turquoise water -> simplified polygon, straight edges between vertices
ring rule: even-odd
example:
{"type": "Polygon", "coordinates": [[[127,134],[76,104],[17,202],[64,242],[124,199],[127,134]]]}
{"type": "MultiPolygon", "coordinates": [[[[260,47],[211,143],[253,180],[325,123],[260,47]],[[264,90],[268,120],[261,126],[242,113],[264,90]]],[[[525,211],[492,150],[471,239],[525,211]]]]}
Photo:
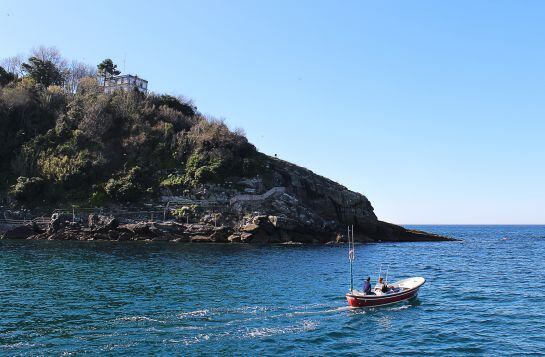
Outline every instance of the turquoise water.
{"type": "Polygon", "coordinates": [[[536,354],[545,352],[545,290],[543,285],[545,241],[545,226],[428,226],[421,229],[464,239],[460,242],[428,243],[388,243],[357,246],[355,270],[359,287],[365,274],[376,276],[380,263],[390,263],[390,281],[418,274],[428,279],[417,300],[387,307],[363,310],[348,310],[344,297],[348,282],[347,250],[345,246],[280,246],[264,247],[233,245],[85,242],[0,241],[0,355],[87,354],[169,354],[314,355],[337,354],[349,355],[408,354],[474,354],[483,355],[536,354]]]}

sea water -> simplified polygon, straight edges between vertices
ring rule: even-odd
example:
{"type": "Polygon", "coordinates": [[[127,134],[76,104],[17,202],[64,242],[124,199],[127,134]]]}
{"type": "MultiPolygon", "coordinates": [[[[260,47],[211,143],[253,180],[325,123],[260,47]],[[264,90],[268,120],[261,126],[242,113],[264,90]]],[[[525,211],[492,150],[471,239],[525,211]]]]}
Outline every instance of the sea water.
{"type": "Polygon", "coordinates": [[[391,281],[412,276],[424,276],[427,280],[416,300],[380,308],[349,309],[344,297],[349,285],[347,246],[273,246],[116,242],[0,241],[0,355],[94,354],[261,355],[370,355],[475,354],[482,355],[539,354],[545,351],[545,287],[544,280],[545,226],[426,226],[417,228],[462,239],[457,242],[390,243],[356,245],[355,284],[359,289],[368,274],[375,280],[381,265],[391,281]]]}

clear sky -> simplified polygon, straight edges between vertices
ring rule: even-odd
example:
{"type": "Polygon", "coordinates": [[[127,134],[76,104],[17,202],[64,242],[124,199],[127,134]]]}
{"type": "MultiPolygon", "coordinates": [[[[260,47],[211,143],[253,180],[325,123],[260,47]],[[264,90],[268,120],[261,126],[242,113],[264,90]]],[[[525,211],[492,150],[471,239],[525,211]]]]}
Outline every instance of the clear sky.
{"type": "Polygon", "coordinates": [[[402,224],[419,223],[545,223],[545,1],[255,1],[38,1],[0,0],[0,58],[26,52],[36,45],[57,46],[65,56],[94,64],[109,56],[121,69],[148,79],[151,91],[181,94],[192,99],[202,113],[224,118],[231,127],[242,127],[259,150],[307,167],[369,197],[380,219],[402,224]]]}

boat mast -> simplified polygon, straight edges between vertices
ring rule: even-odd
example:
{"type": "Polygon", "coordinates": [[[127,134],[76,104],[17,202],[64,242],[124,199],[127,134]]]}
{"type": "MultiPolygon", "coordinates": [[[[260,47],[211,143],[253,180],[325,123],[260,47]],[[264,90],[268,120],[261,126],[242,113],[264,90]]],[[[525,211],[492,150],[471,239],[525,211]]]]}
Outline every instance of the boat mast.
{"type": "Polygon", "coordinates": [[[388,284],[388,276],[390,264],[389,265],[388,263],[387,268],[386,274],[384,282],[386,284],[388,284]]]}
{"type": "Polygon", "coordinates": [[[355,258],[354,242],[354,238],[353,225],[352,226],[348,226],[348,236],[347,234],[349,248],[349,252],[350,272],[350,291],[352,294],[353,290],[353,262],[355,258]]]}

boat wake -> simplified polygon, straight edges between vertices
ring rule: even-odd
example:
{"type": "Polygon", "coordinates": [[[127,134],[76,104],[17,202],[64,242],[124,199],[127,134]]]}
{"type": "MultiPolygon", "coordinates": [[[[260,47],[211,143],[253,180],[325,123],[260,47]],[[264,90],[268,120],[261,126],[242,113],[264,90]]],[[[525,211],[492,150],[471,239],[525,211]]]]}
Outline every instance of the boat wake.
{"type": "Polygon", "coordinates": [[[163,321],[156,319],[144,316],[127,316],[129,317],[124,317],[116,318],[116,321],[125,321],[138,322],[143,321],[152,322],[165,323],[165,321],[163,321]]]}
{"type": "Polygon", "coordinates": [[[241,334],[243,338],[255,338],[270,337],[276,335],[294,333],[298,333],[315,330],[318,325],[318,323],[314,321],[305,320],[298,324],[290,326],[284,327],[274,327],[252,328],[248,329],[245,333],[241,334]]]}
{"type": "MultiPolygon", "coordinates": [[[[188,336],[180,340],[166,340],[170,343],[180,343],[184,345],[188,345],[220,340],[269,338],[275,336],[285,334],[301,334],[315,330],[327,321],[348,314],[346,313],[361,315],[367,314],[379,308],[363,309],[355,309],[349,306],[326,304],[311,304],[307,305],[270,306],[260,305],[252,305],[237,307],[227,307],[207,308],[181,312],[176,317],[178,321],[183,321],[184,329],[190,330],[191,325],[200,332],[192,336],[188,336]]],[[[407,305],[384,307],[379,310],[385,311],[398,311],[407,309],[411,306],[407,305]]]]}
{"type": "Polygon", "coordinates": [[[258,305],[224,309],[220,308],[212,309],[202,309],[191,311],[182,312],[177,315],[178,319],[196,319],[217,317],[221,320],[228,319],[227,323],[231,324],[242,321],[288,317],[312,315],[320,315],[340,313],[352,309],[347,306],[332,306],[325,304],[310,304],[312,305],[292,306],[288,306],[284,307],[280,306],[262,306],[258,305]]]}
{"type": "Polygon", "coordinates": [[[183,312],[179,314],[178,313],[178,318],[181,319],[196,317],[204,317],[210,314],[210,310],[206,309],[202,309],[200,310],[191,311],[187,312],[183,312]]]}

